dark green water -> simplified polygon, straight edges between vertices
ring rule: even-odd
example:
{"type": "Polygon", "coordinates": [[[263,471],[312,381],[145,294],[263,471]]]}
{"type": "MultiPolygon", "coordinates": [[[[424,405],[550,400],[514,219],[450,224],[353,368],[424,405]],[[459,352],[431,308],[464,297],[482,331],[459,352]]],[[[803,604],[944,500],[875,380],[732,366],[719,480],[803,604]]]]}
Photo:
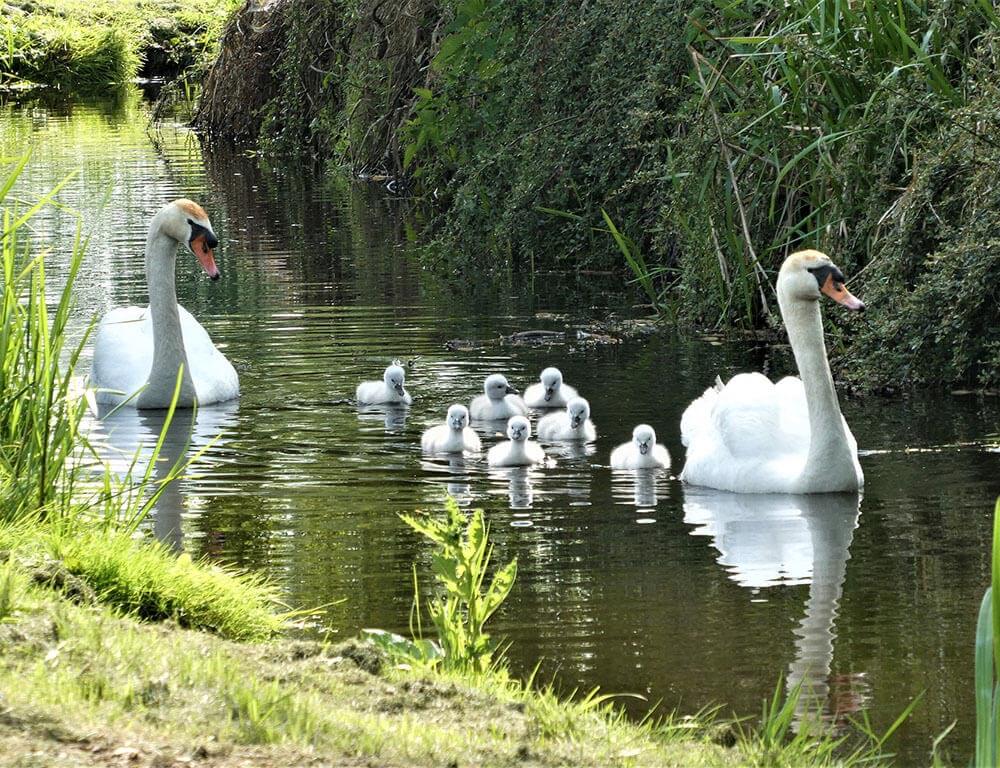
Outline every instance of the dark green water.
{"type": "MultiPolygon", "coordinates": [[[[978,605],[988,578],[992,504],[1000,489],[1000,404],[996,398],[934,394],[900,400],[844,399],[844,410],[863,452],[865,497],[752,497],[688,490],[670,473],[639,477],[611,473],[607,456],[639,420],[651,422],[681,468],[678,422],[685,405],[719,375],[765,367],[773,377],[793,370],[788,351],[741,343],[718,345],[660,335],[601,346],[576,342],[535,349],[491,344],[472,351],[449,351],[449,339],[489,340],[527,328],[570,329],[628,311],[631,297],[588,275],[537,275],[533,282],[474,272],[443,278],[423,269],[414,251],[420,223],[378,186],[320,179],[296,163],[264,165],[249,157],[204,153],[194,137],[173,123],[147,131],[147,111],[133,94],[114,104],[8,104],[0,109],[0,155],[34,147],[34,157],[16,192],[33,199],[75,170],[59,200],[82,211],[91,246],[78,287],[78,326],[117,305],[145,303],[142,251],[148,219],[161,204],[179,196],[193,197],[207,208],[222,243],[217,256],[224,280],[209,283],[191,258],[179,258],[180,298],[239,369],[243,395],[235,404],[201,410],[188,448],[188,422],[175,423],[164,453],[172,460],[215,439],[184,480],[164,494],[150,527],[185,550],[262,572],[278,582],[294,607],[332,603],[319,630],[346,637],[367,626],[404,631],[411,600],[410,563],[427,572],[428,548],[396,518],[397,512],[438,509],[447,494],[488,511],[499,558],[519,557],[519,582],[492,629],[512,641],[512,666],[523,674],[541,657],[543,677],[556,675],[563,686],[637,693],[688,713],[719,702],[742,714],[755,714],[780,677],[805,678],[815,690],[804,704],[840,720],[865,707],[882,729],[918,694],[924,698],[894,742],[907,764],[926,763],[932,739],[957,720],[943,746],[955,761],[968,759],[973,735],[973,638],[978,605]],[[600,439],[588,455],[556,457],[554,466],[526,471],[488,471],[479,459],[455,466],[421,457],[418,436],[455,401],[467,402],[495,370],[524,387],[552,363],[590,400],[600,439]],[[407,380],[416,402],[402,418],[343,404],[361,379],[376,378],[393,356],[412,361],[407,380]]],[[[125,413],[93,424],[111,459],[122,462],[160,430],[157,416],[125,413]]],[[[58,278],[77,221],[71,213],[55,209],[36,221],[37,242],[52,249],[51,270],[58,278]]]]}

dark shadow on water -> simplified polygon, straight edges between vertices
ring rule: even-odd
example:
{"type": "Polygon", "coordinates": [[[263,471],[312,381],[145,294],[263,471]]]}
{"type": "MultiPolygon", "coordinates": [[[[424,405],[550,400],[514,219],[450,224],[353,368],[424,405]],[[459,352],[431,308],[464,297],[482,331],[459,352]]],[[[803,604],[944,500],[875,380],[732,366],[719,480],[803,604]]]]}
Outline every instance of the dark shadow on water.
{"type": "Polygon", "coordinates": [[[789,692],[801,684],[795,724],[829,724],[863,706],[863,696],[838,697],[835,704],[831,699],[830,677],[836,636],[835,623],[844,583],[849,552],[860,513],[859,494],[770,495],[740,494],[684,487],[684,522],[696,526],[691,535],[710,536],[720,556],[716,559],[735,583],[756,593],[780,585],[809,584],[804,615],[795,630],[795,656],[789,665],[785,684],[789,692]]]}

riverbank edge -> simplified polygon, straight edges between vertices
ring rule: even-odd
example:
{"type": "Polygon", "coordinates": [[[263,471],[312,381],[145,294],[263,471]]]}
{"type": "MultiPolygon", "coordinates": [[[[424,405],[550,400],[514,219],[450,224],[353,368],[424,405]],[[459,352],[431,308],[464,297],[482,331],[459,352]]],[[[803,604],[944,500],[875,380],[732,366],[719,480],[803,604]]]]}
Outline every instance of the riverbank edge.
{"type": "Polygon", "coordinates": [[[16,555],[8,552],[0,576],[0,765],[287,765],[291,764],[356,765],[531,765],[726,766],[750,763],[718,742],[734,738],[728,727],[713,724],[710,718],[681,718],[660,723],[633,724],[602,702],[561,700],[550,690],[535,691],[509,679],[420,673],[393,667],[372,645],[355,640],[335,644],[281,639],[259,643],[233,642],[206,632],[185,630],[173,622],[141,622],[119,614],[97,600],[78,593],[74,599],[39,581],[16,555]]]}

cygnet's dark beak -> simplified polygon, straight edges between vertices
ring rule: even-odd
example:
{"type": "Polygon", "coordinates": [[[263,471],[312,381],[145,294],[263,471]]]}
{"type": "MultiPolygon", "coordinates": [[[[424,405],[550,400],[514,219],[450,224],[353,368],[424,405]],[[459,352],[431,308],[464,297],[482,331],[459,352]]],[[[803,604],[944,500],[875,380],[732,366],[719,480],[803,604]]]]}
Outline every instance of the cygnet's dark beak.
{"type": "Polygon", "coordinates": [[[519,390],[513,387],[508,384],[506,388],[506,394],[519,394],[519,390]]]}
{"type": "Polygon", "coordinates": [[[648,443],[639,443],[639,450],[641,455],[645,455],[648,453],[649,447],[648,443]]]}
{"type": "Polygon", "coordinates": [[[554,388],[546,388],[546,392],[544,398],[546,402],[550,401],[554,394],[554,388]]]}
{"type": "Polygon", "coordinates": [[[571,416],[571,428],[575,429],[580,426],[581,422],[581,418],[578,416],[571,416]]]}
{"type": "Polygon", "coordinates": [[[395,383],[394,386],[395,391],[401,396],[405,394],[404,387],[402,383],[395,383]]]}

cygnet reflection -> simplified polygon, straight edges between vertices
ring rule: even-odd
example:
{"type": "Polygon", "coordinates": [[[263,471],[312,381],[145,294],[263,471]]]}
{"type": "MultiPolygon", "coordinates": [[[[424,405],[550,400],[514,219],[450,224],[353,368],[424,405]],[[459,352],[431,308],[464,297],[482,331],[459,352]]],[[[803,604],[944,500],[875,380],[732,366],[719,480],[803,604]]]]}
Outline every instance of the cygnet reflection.
{"type": "Polygon", "coordinates": [[[358,420],[365,426],[373,426],[381,422],[386,433],[395,434],[400,434],[404,431],[409,413],[409,407],[402,404],[371,404],[371,405],[358,405],[358,420]]]}
{"type": "Polygon", "coordinates": [[[796,712],[796,724],[799,728],[806,722],[827,724],[844,713],[833,711],[829,694],[836,618],[854,531],[858,524],[860,501],[859,494],[766,495],[729,493],[685,486],[684,522],[696,526],[691,535],[709,535],[719,554],[718,560],[733,581],[754,591],[782,584],[809,584],[804,615],[795,631],[795,658],[790,662],[787,678],[788,692],[802,684],[796,712]]]}
{"type": "Polygon", "coordinates": [[[534,494],[534,482],[542,475],[538,471],[526,466],[491,468],[489,474],[491,482],[491,492],[501,492],[500,490],[505,483],[510,509],[528,509],[533,506],[534,494]]]}
{"type": "MultiPolygon", "coordinates": [[[[226,432],[237,422],[238,399],[226,402],[191,410],[176,410],[168,427],[158,456],[151,473],[152,490],[164,486],[150,514],[154,536],[177,551],[183,549],[182,517],[189,506],[189,493],[184,479],[194,474],[204,475],[220,464],[218,449],[224,444],[226,432]],[[174,467],[194,459],[177,480],[164,484],[174,467]]],[[[142,477],[166,423],[168,412],[164,410],[142,410],[123,408],[115,411],[109,406],[100,406],[98,419],[93,425],[93,441],[102,457],[117,474],[124,475],[131,467],[135,481],[142,477]]]]}
{"type": "Polygon", "coordinates": [[[464,507],[472,504],[473,498],[471,487],[472,476],[465,458],[461,453],[451,455],[442,455],[422,459],[421,466],[424,472],[432,474],[432,482],[438,483],[444,478],[447,495],[453,498],[459,506],[464,507]]]}
{"type": "Polygon", "coordinates": [[[656,469],[640,469],[636,470],[612,470],[612,494],[616,503],[632,505],[640,509],[651,509],[656,507],[661,499],[669,495],[669,476],[663,471],[656,469]]]}

